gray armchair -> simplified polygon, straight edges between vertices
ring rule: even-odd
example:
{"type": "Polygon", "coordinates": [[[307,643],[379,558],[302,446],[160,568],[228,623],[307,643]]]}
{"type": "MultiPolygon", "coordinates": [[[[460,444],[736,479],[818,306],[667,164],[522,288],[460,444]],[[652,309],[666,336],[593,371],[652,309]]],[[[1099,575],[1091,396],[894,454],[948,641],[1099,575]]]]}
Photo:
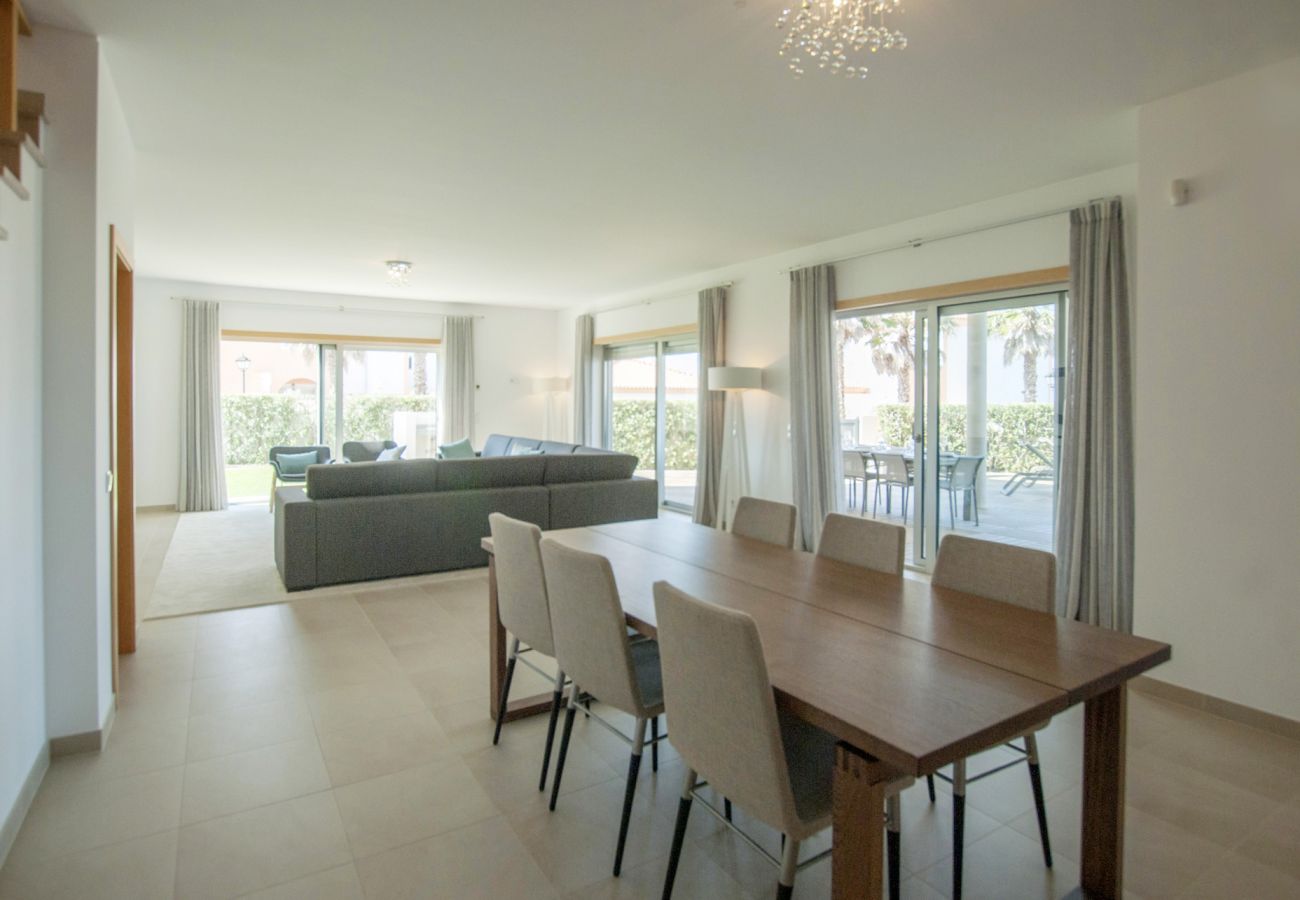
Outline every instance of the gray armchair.
{"type": "Polygon", "coordinates": [[[345,462],[354,462],[375,461],[382,451],[396,448],[398,444],[392,440],[373,440],[371,441],[347,441],[342,444],[342,457],[345,462]]]}
{"type": "Polygon", "coordinates": [[[276,446],[269,449],[269,459],[272,471],[272,480],[270,493],[269,508],[274,511],[275,489],[279,483],[306,483],[306,465],[330,463],[331,459],[331,449],[327,446],[317,445],[315,446],[276,446]],[[300,457],[310,453],[315,453],[315,461],[294,459],[289,461],[283,457],[300,457]]]}

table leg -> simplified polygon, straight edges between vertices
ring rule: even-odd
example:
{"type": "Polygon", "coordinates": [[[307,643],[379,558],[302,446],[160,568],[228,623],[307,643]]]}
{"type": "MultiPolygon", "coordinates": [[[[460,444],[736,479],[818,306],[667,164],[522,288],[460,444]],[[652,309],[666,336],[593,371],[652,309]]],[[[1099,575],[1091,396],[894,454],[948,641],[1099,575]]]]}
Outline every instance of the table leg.
{"type": "Polygon", "coordinates": [[[1126,685],[1121,685],[1085,702],[1082,833],[1081,896],[1117,900],[1122,896],[1123,834],[1125,797],[1126,685]]]}
{"type": "MultiPolygon", "coordinates": [[[[506,630],[499,617],[498,592],[494,554],[489,554],[488,572],[489,612],[489,676],[490,686],[489,709],[493,721],[497,718],[501,687],[503,683],[508,659],[506,649],[506,630]]],[[[505,717],[506,721],[538,714],[549,712],[552,702],[552,694],[541,694],[514,700],[508,704],[505,717]]]]}
{"type": "Polygon", "coordinates": [[[832,895],[835,900],[882,900],[884,871],[884,833],[885,785],[897,774],[878,761],[845,744],[837,744],[833,789],[833,807],[832,895]]]}

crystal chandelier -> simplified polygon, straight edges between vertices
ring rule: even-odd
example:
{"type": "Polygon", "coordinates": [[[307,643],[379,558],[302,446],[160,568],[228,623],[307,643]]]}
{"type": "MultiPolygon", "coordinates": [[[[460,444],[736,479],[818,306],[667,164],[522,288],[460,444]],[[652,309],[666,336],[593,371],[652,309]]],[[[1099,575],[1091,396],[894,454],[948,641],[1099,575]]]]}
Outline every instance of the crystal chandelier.
{"type": "Polygon", "coordinates": [[[796,6],[783,9],[775,25],[786,34],[778,54],[787,59],[789,68],[797,79],[805,73],[805,66],[815,66],[830,73],[852,78],[866,78],[868,71],[865,61],[866,55],[884,49],[905,49],[908,40],[901,30],[890,28],[888,16],[903,13],[902,0],[801,0],[796,6]]]}
{"type": "Polygon", "coordinates": [[[406,286],[409,282],[409,277],[412,267],[412,263],[404,260],[389,260],[385,263],[387,270],[387,276],[390,283],[399,286],[406,286]]]}

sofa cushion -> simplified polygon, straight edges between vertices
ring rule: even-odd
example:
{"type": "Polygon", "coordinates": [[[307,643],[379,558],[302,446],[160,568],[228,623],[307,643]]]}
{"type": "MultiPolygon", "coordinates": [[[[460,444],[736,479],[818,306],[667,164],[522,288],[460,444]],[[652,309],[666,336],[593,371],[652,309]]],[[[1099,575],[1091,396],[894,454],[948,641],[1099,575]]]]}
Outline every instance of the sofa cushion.
{"type": "Polygon", "coordinates": [[[308,466],[318,464],[318,452],[313,450],[308,452],[294,453],[276,453],[275,458],[280,476],[300,476],[305,474],[308,466]]]}
{"type": "Polygon", "coordinates": [[[510,436],[495,434],[489,434],[484,444],[481,454],[484,457],[493,457],[505,455],[511,440],[510,436]]]}
{"type": "Polygon", "coordinates": [[[394,447],[382,449],[376,458],[376,461],[394,461],[402,459],[402,455],[406,449],[406,445],[399,445],[394,447]]]}
{"type": "Polygon", "coordinates": [[[444,460],[440,462],[436,490],[443,491],[469,490],[542,485],[547,458],[540,455],[484,458],[465,460],[444,460]]]}
{"type": "Polygon", "coordinates": [[[511,439],[505,454],[509,456],[519,455],[523,455],[528,451],[534,451],[539,449],[540,441],[536,439],[516,437],[511,439]]]}
{"type": "Polygon", "coordinates": [[[313,466],[308,469],[306,487],[308,496],[313,500],[428,492],[436,491],[438,460],[418,459],[387,462],[365,462],[346,465],[313,466]]]}
{"type": "Polygon", "coordinates": [[[631,478],[638,462],[637,457],[628,454],[614,453],[576,453],[568,455],[558,455],[546,456],[545,484],[569,483],[583,481],[603,481],[631,478]]]}
{"type": "Polygon", "coordinates": [[[570,455],[576,450],[576,444],[545,440],[540,443],[540,448],[545,454],[552,455],[570,455]]]}
{"type": "Polygon", "coordinates": [[[471,459],[476,456],[471,443],[468,438],[458,441],[438,446],[443,459],[471,459]]]}

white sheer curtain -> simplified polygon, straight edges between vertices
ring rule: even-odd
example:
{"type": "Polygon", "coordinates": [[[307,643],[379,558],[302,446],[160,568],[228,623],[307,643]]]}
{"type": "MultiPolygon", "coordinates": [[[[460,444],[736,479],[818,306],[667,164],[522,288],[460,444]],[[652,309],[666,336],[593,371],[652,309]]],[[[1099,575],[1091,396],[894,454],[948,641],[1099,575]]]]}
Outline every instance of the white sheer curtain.
{"type": "Polygon", "coordinates": [[[839,425],[836,413],[836,370],[834,350],[834,325],[836,294],[834,268],[828,264],[791,271],[790,296],[790,391],[794,501],[798,511],[803,547],[813,551],[826,514],[835,511],[838,492],[842,483],[842,455],[839,448],[839,425]]]}
{"type": "Polygon", "coordinates": [[[1068,350],[1056,534],[1058,566],[1058,614],[1125,632],[1132,631],[1134,531],[1131,329],[1122,204],[1119,199],[1096,201],[1071,212],[1068,350]]]}
{"type": "Polygon", "coordinates": [[[475,377],[474,373],[473,316],[446,316],[442,344],[443,373],[440,379],[439,420],[440,443],[448,443],[464,439],[473,442],[475,377]]]}
{"type": "Polygon", "coordinates": [[[572,384],[574,409],[574,442],[581,445],[597,446],[599,439],[596,429],[597,419],[594,412],[595,388],[594,317],[590,315],[578,315],[575,325],[575,358],[572,384]]]}
{"type": "Polygon", "coordinates": [[[227,505],[222,429],[219,361],[220,345],[219,303],[188,299],[183,301],[180,442],[180,469],[177,507],[179,511],[208,511],[224,509],[227,505]]]}

